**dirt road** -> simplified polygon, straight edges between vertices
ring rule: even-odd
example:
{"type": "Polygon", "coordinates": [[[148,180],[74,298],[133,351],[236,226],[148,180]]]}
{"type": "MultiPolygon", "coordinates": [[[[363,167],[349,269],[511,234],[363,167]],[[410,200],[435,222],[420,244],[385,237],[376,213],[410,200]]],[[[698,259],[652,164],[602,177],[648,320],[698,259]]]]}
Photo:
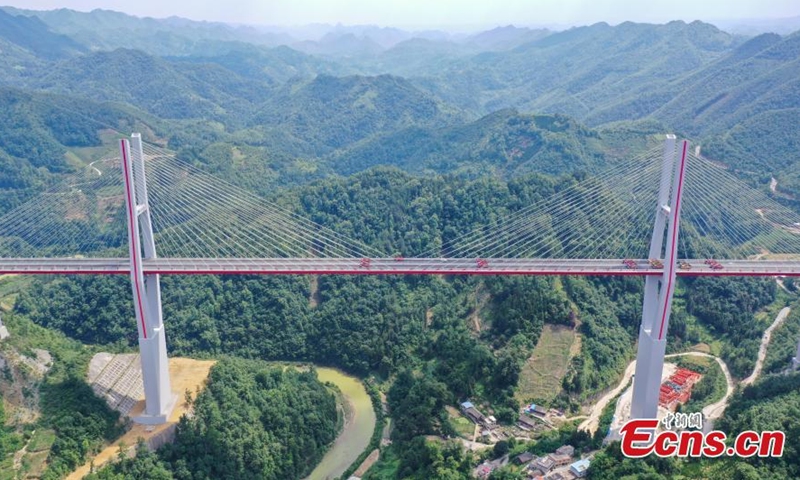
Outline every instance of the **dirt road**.
{"type": "Polygon", "coordinates": [[[722,399],[715,403],[705,406],[702,411],[705,420],[713,420],[720,417],[727,406],[729,400],[734,391],[735,385],[726,363],[721,359],[712,355],[700,352],[685,352],[685,353],[669,355],[666,357],[689,356],[696,356],[710,358],[714,359],[720,366],[726,378],[726,393],[722,399]]]}
{"type": "Polygon", "coordinates": [[[758,354],[757,362],[751,375],[741,382],[742,387],[752,384],[757,379],[761,372],[771,338],[772,332],[784,322],[791,310],[789,307],[785,307],[779,312],[774,321],[763,334],[761,343],[758,354]]]}
{"type": "MultiPolygon", "coordinates": [[[[702,411],[705,419],[713,421],[721,416],[727,406],[735,388],[735,384],[726,363],[716,356],[700,352],[685,352],[681,353],[666,355],[664,360],[681,356],[696,356],[714,359],[723,371],[727,384],[725,396],[717,402],[706,406],[702,411]]],[[[587,419],[580,424],[578,428],[593,434],[599,426],[599,419],[603,410],[613,398],[619,394],[630,382],[631,377],[635,371],[636,360],[633,360],[626,369],[622,379],[616,388],[608,392],[593,406],[587,419]]],[[[790,312],[790,307],[785,307],[779,312],[774,321],[763,334],[756,365],[751,375],[739,383],[743,386],[750,385],[760,376],[768,347],[771,340],[772,332],[784,322],[790,312]]],[[[620,397],[617,403],[614,421],[611,428],[621,426],[630,415],[630,404],[632,396],[632,385],[620,397]]],[[[675,369],[675,364],[665,363],[662,378],[668,377],[675,369]]]]}
{"type": "Polygon", "coordinates": [[[634,361],[629,364],[624,373],[623,377],[617,387],[603,395],[592,407],[587,419],[579,425],[578,429],[586,431],[592,434],[596,431],[599,425],[599,420],[602,412],[608,403],[620,393],[628,384],[635,371],[636,361],[634,361]]]}

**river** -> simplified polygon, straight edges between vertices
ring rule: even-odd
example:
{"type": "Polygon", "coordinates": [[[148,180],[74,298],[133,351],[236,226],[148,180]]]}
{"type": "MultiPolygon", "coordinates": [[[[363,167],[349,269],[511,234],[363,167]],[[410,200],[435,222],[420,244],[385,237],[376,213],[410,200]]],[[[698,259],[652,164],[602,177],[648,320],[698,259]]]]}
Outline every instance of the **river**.
{"type": "Polygon", "coordinates": [[[367,447],[372,436],[376,422],[376,418],[370,398],[360,380],[344,374],[340,371],[331,368],[317,367],[318,379],[323,382],[331,382],[339,388],[343,395],[346,403],[345,408],[346,415],[343,429],[331,448],[308,477],[307,480],[325,480],[334,479],[341,475],[359,456],[367,447]]]}

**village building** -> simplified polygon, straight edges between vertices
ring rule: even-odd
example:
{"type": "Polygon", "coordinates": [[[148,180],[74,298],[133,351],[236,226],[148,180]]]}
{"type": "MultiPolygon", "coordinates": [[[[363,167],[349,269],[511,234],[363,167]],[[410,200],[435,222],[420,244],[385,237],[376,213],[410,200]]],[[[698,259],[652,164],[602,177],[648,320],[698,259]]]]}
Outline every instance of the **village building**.
{"type": "Polygon", "coordinates": [[[568,476],[568,475],[561,472],[554,472],[544,477],[545,479],[546,480],[571,480],[571,476],[568,476]]]}
{"type": "Polygon", "coordinates": [[[554,461],[550,458],[550,454],[549,456],[542,457],[536,460],[532,465],[538,470],[545,474],[549,472],[553,469],[555,465],[554,461]]]}
{"type": "Polygon", "coordinates": [[[555,451],[556,454],[567,455],[571,457],[574,455],[574,447],[570,445],[564,445],[560,447],[555,451]]]}
{"type": "Polygon", "coordinates": [[[554,465],[554,468],[557,468],[568,465],[572,462],[572,456],[570,455],[559,454],[558,453],[547,455],[552,461],[554,465]]]}
{"type": "Polygon", "coordinates": [[[521,465],[531,462],[535,457],[532,453],[528,452],[525,452],[515,457],[513,461],[518,464],[521,465]]]}
{"type": "Polygon", "coordinates": [[[488,463],[483,463],[477,467],[474,473],[477,478],[487,478],[492,472],[496,468],[492,464],[488,463]]]}
{"type": "Polygon", "coordinates": [[[541,406],[533,403],[524,408],[524,413],[529,415],[533,415],[539,418],[544,419],[547,415],[547,410],[541,406]]]}
{"type": "Polygon", "coordinates": [[[590,459],[582,459],[570,465],[570,472],[578,478],[584,478],[587,474],[588,469],[590,465],[590,459]]]}
{"type": "Polygon", "coordinates": [[[517,424],[522,430],[529,431],[535,429],[537,426],[537,421],[523,414],[520,414],[518,420],[517,424]]]}
{"type": "Polygon", "coordinates": [[[461,409],[464,414],[465,415],[476,424],[486,424],[486,417],[479,411],[475,407],[471,402],[466,401],[461,404],[461,409]]]}
{"type": "Polygon", "coordinates": [[[690,399],[692,387],[703,377],[698,373],[684,368],[680,368],[674,373],[661,385],[659,393],[659,405],[671,411],[675,410],[678,404],[686,403],[690,399]]]}

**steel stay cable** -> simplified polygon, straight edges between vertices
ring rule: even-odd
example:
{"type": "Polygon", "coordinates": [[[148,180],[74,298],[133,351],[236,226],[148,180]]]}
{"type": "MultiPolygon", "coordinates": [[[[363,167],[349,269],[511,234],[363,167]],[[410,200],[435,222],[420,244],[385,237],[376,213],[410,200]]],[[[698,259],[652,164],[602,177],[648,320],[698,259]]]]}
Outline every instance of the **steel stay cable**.
{"type": "MultiPolygon", "coordinates": [[[[21,238],[28,237],[35,233],[44,234],[50,234],[58,229],[52,225],[52,218],[48,217],[49,222],[43,224],[42,221],[31,222],[29,218],[38,214],[46,214],[54,209],[53,200],[57,197],[62,197],[66,195],[78,195],[82,190],[76,190],[73,185],[65,185],[61,184],[52,188],[35,199],[17,207],[4,215],[0,222],[9,222],[4,225],[4,236],[10,236],[15,235],[21,238]],[[13,228],[19,226],[18,231],[13,228]]],[[[61,201],[57,206],[66,208],[69,203],[61,201]]],[[[97,189],[104,188],[109,185],[100,184],[97,189]]],[[[54,213],[58,215],[63,221],[64,214],[54,213]]],[[[83,233],[87,229],[83,228],[79,233],[83,233]]],[[[44,237],[48,242],[52,237],[44,237]]]]}
{"type": "MultiPolygon", "coordinates": [[[[563,233],[564,225],[562,218],[572,216],[576,212],[570,211],[565,215],[560,217],[556,217],[555,222],[551,221],[553,225],[553,232],[562,248],[566,242],[585,232],[573,231],[565,236],[563,233]]],[[[593,206],[580,212],[583,215],[590,218],[597,215],[597,210],[607,207],[604,203],[596,202],[587,202],[593,206]]],[[[549,236],[545,238],[537,240],[535,239],[525,242],[526,248],[538,248],[541,243],[545,242],[549,243],[552,238],[549,236]],[[531,241],[536,242],[531,245],[531,241]]],[[[606,213],[611,218],[616,218],[608,213],[616,213],[626,208],[625,202],[618,202],[612,211],[606,213]]],[[[638,180],[640,183],[648,180],[642,176],[638,180]]],[[[511,249],[512,253],[518,251],[511,249]]],[[[612,224],[616,226],[617,222],[612,224]]],[[[604,191],[604,195],[608,193],[604,191]]],[[[551,253],[550,249],[547,253],[551,253]]],[[[624,223],[624,220],[619,221],[624,223]]]]}
{"type": "Polygon", "coordinates": [[[211,188],[224,192],[229,195],[233,192],[246,199],[250,199],[256,203],[268,206],[270,209],[284,217],[290,217],[302,225],[291,225],[296,228],[301,227],[311,233],[315,233],[315,239],[321,236],[327,239],[330,244],[337,244],[351,251],[360,252],[365,248],[381,255],[384,255],[376,250],[361,243],[353,240],[332,230],[295,213],[287,210],[274,203],[234,185],[226,181],[213,176],[193,166],[180,161],[176,159],[172,159],[177,163],[179,163],[199,177],[206,179],[212,179],[213,181],[206,180],[211,188]],[[223,189],[217,185],[220,184],[224,185],[228,189],[223,189]],[[347,244],[357,246],[358,248],[347,247],[347,244]]]}
{"type": "MultiPolygon", "coordinates": [[[[61,197],[77,193],[73,191],[56,191],[41,195],[34,200],[26,203],[14,209],[6,214],[0,221],[9,220],[14,220],[8,224],[4,225],[4,236],[7,236],[6,231],[11,231],[23,235],[31,233],[41,229],[37,222],[31,222],[30,218],[35,213],[41,213],[53,208],[52,202],[56,196],[61,197]],[[18,230],[13,230],[18,225],[22,227],[18,230]],[[16,215],[16,218],[11,216],[16,215]]],[[[61,206],[62,202],[57,205],[61,206]]]]}
{"type": "MultiPolygon", "coordinates": [[[[223,240],[223,237],[218,236],[214,228],[201,229],[201,233],[197,233],[189,229],[186,219],[182,219],[178,218],[174,225],[169,228],[176,232],[181,231],[185,233],[192,245],[196,246],[200,252],[206,251],[209,245],[204,243],[198,243],[204,238],[211,241],[218,246],[221,243],[228,247],[227,242],[223,240]],[[211,237],[217,239],[216,243],[211,237]]],[[[173,218],[173,214],[165,209],[163,215],[159,214],[161,206],[156,207],[158,201],[150,205],[155,230],[156,217],[161,217],[169,219],[173,218]]],[[[158,232],[165,238],[170,238],[169,232],[163,231],[158,232]]],[[[180,245],[187,245],[186,239],[182,238],[180,242],[174,242],[180,245]]],[[[173,190],[172,199],[178,199],[181,197],[173,190]]],[[[158,198],[157,195],[158,188],[152,188],[154,198],[158,198]]],[[[176,251],[185,255],[185,252],[192,250],[183,250],[183,253],[179,247],[176,251]]],[[[158,178],[154,178],[153,186],[156,187],[158,183],[158,178]]],[[[165,255],[163,251],[161,255],[165,255]]]]}
{"type": "MultiPolygon", "coordinates": [[[[293,231],[292,229],[299,229],[303,232],[306,232],[305,227],[293,223],[292,225],[286,226],[287,217],[284,212],[276,212],[268,211],[266,212],[258,212],[260,213],[259,217],[267,216],[267,218],[279,220],[278,225],[281,230],[292,236],[299,237],[293,231]]],[[[228,196],[228,201],[240,205],[245,205],[250,209],[254,209],[255,202],[249,202],[245,199],[237,197],[231,196],[230,192],[222,192],[223,194],[228,196]]],[[[353,248],[351,247],[339,245],[340,248],[344,249],[343,252],[352,252],[353,248]]],[[[326,238],[326,243],[332,248],[335,244],[333,242],[326,238]]],[[[219,187],[212,185],[212,189],[219,193],[219,187]]],[[[313,237],[313,241],[319,241],[319,238],[313,237]]],[[[264,208],[263,205],[259,205],[259,208],[264,208]]],[[[192,188],[199,188],[197,185],[192,188]]],[[[307,232],[310,234],[315,232],[307,232]]],[[[310,235],[307,239],[311,239],[310,235]]]]}
{"type": "Polygon", "coordinates": [[[605,178],[618,178],[620,172],[629,168],[629,164],[620,164],[604,172],[602,176],[594,177],[586,181],[571,185],[542,200],[509,215],[498,221],[480,227],[460,236],[450,240],[446,248],[442,250],[441,255],[452,255],[453,251],[466,248],[475,243],[481,242],[486,235],[499,227],[503,230],[513,229],[520,224],[524,223],[533,210],[538,209],[537,214],[541,214],[542,211],[547,212],[547,205],[559,203],[563,206],[571,206],[577,199],[570,199],[565,202],[560,200],[580,187],[585,187],[587,183],[591,182],[590,188],[600,188],[605,178]],[[475,237],[465,244],[463,242],[475,237]]]}
{"type": "MultiPolygon", "coordinates": [[[[729,196],[721,193],[722,191],[717,183],[714,187],[709,184],[703,182],[701,177],[696,179],[694,183],[699,191],[704,196],[699,196],[688,203],[689,209],[697,208],[698,213],[702,216],[705,232],[726,235],[733,233],[740,236],[740,240],[744,238],[752,237],[752,231],[740,225],[725,225],[730,233],[722,232],[707,223],[707,211],[719,211],[719,206],[724,205],[733,204],[729,196]],[[707,210],[713,206],[718,207],[714,210],[707,210]],[[695,208],[692,201],[698,204],[695,208]]],[[[740,209],[735,205],[730,211],[736,212],[740,209]]],[[[732,238],[728,236],[728,239],[732,238]]]]}
{"type": "MultiPolygon", "coordinates": [[[[523,229],[527,228],[527,223],[531,217],[530,211],[539,206],[540,211],[536,215],[553,215],[548,211],[549,205],[556,204],[562,207],[571,207],[580,204],[584,197],[573,197],[564,203],[560,201],[563,196],[572,193],[580,187],[587,187],[586,183],[591,182],[586,190],[591,193],[595,190],[604,188],[613,188],[613,184],[606,186],[601,179],[594,178],[571,186],[542,201],[504,218],[503,223],[497,222],[481,228],[462,236],[461,238],[473,235],[477,237],[466,245],[457,245],[458,238],[451,241],[448,254],[458,251],[463,251],[482,241],[485,236],[492,233],[490,229],[499,225],[501,231],[515,232],[519,228],[523,229]]],[[[617,183],[621,181],[618,172],[610,172],[608,176],[616,179],[617,183]]],[[[558,214],[555,218],[556,222],[563,216],[568,216],[570,212],[558,214]]]]}
{"type": "MultiPolygon", "coordinates": [[[[539,237],[532,238],[524,243],[522,247],[530,250],[543,252],[539,249],[544,242],[545,245],[550,243],[554,240],[558,241],[562,248],[571,240],[576,236],[586,232],[574,232],[564,235],[564,224],[560,216],[557,218],[552,220],[547,224],[553,224],[552,229],[553,231],[543,238],[539,237]]],[[[591,218],[597,215],[598,207],[577,212],[585,217],[591,218]]],[[[628,207],[622,203],[618,203],[614,208],[613,214],[619,212],[628,207]]],[[[539,253],[539,255],[544,255],[552,253],[552,248],[549,250],[544,250],[548,253],[539,253]]],[[[511,248],[514,256],[518,250],[513,249],[514,245],[512,243],[511,248]]],[[[568,212],[566,216],[573,216],[576,212],[568,212]]],[[[598,202],[592,202],[593,205],[602,205],[598,202]]],[[[601,208],[607,208],[604,204],[601,208]]]]}
{"type": "MultiPolygon", "coordinates": [[[[189,188],[202,194],[207,196],[207,192],[198,189],[202,187],[194,183],[191,183],[189,188]]],[[[299,238],[303,238],[296,235],[281,224],[280,229],[290,235],[299,238]]],[[[253,204],[245,204],[248,208],[253,209],[253,204]]],[[[268,231],[266,232],[259,232],[262,234],[273,235],[268,231]]],[[[233,200],[228,199],[234,203],[242,203],[236,201],[234,196],[233,200]]],[[[259,219],[253,216],[252,220],[256,221],[259,219]]],[[[277,239],[275,240],[280,240],[280,237],[272,235],[277,239]]],[[[262,217],[264,216],[263,212],[258,212],[262,214],[258,217],[262,217]]],[[[308,243],[308,238],[303,242],[308,243]]],[[[299,227],[293,224],[292,227],[299,227]]]]}
{"type": "MultiPolygon", "coordinates": [[[[201,188],[196,183],[192,182],[187,182],[183,190],[187,191],[187,192],[191,191],[198,192],[202,195],[208,196],[207,192],[202,191],[197,189],[201,188]]],[[[212,211],[217,212],[217,210],[205,205],[200,206],[204,211],[201,213],[206,214],[212,211]]],[[[195,221],[200,218],[202,218],[202,215],[196,215],[193,219],[195,221]]],[[[280,245],[280,238],[276,236],[276,244],[280,245]]],[[[221,213],[218,212],[215,216],[215,218],[220,218],[221,213]]],[[[269,232],[259,232],[271,236],[273,235],[269,232]]],[[[223,223],[227,223],[230,218],[226,217],[224,218],[225,222],[223,223]]],[[[218,208],[219,206],[212,203],[212,207],[218,208]]],[[[241,217],[241,211],[236,215],[241,217]]],[[[247,205],[248,208],[252,208],[252,205],[247,205]]],[[[255,218],[250,218],[254,221],[258,220],[255,218]]],[[[188,202],[191,203],[198,203],[196,202],[188,202]]]]}
{"type": "MultiPolygon", "coordinates": [[[[602,176],[594,177],[583,182],[579,182],[559,191],[547,198],[506,217],[502,221],[481,227],[451,240],[447,249],[443,250],[443,255],[451,255],[453,250],[461,249],[482,240],[482,236],[499,226],[503,229],[513,228],[526,221],[529,213],[536,208],[544,211],[547,205],[560,203],[567,207],[572,206],[580,200],[576,197],[561,203],[562,198],[572,193],[580,187],[585,187],[590,182],[589,189],[610,188],[623,181],[619,172],[629,171],[631,161],[624,164],[620,163],[614,168],[604,172],[602,176]],[[477,239],[465,245],[459,245],[458,242],[471,235],[476,235],[477,239]],[[607,186],[603,181],[607,178],[613,179],[607,186]]],[[[641,156],[646,159],[646,154],[641,156]]]]}
{"type": "MultiPolygon", "coordinates": [[[[591,214],[601,203],[594,201],[598,193],[604,196],[608,194],[607,190],[603,189],[603,185],[598,185],[598,188],[586,191],[587,193],[575,198],[574,203],[576,206],[575,210],[560,211],[555,215],[550,212],[541,212],[535,217],[530,215],[520,219],[524,224],[509,233],[513,235],[522,230],[529,230],[534,223],[540,223],[543,221],[554,230],[551,234],[558,234],[562,224],[565,220],[579,212],[584,215],[588,213],[591,214]],[[587,203],[595,206],[590,209],[580,209],[587,203]]],[[[463,250],[467,251],[474,254],[476,247],[471,249],[459,249],[458,252],[462,254],[463,250]]],[[[549,242],[554,238],[550,235],[548,235],[540,241],[549,242]]],[[[501,236],[496,233],[492,236],[497,239],[501,236]]],[[[532,239],[524,243],[528,244],[536,239],[532,239]]],[[[561,236],[563,240],[563,234],[561,236]]]]}
{"type": "Polygon", "coordinates": [[[741,202],[737,205],[736,200],[745,200],[740,194],[735,200],[723,194],[724,189],[719,188],[720,181],[715,183],[716,189],[702,182],[697,182],[699,187],[703,192],[708,194],[709,199],[700,199],[701,206],[697,207],[700,211],[705,210],[713,206],[719,211],[719,205],[732,205],[731,212],[735,212],[745,225],[732,225],[726,222],[728,233],[721,232],[714,230],[723,235],[727,235],[728,241],[732,232],[739,237],[734,237],[733,244],[741,244],[767,232],[774,230],[776,228],[765,220],[755,215],[747,218],[742,211],[755,211],[756,205],[753,204],[751,200],[746,203],[741,202]],[[757,224],[753,224],[753,220],[757,220],[757,224]]]}
{"type": "MultiPolygon", "coordinates": [[[[557,222],[553,229],[553,234],[564,255],[568,256],[573,253],[569,248],[570,241],[586,233],[584,232],[578,232],[573,229],[564,234],[565,227],[563,223],[557,222]]],[[[609,224],[615,231],[617,226],[627,224],[627,219],[617,214],[623,212],[628,206],[621,203],[617,203],[612,210],[608,210],[603,213],[610,218],[615,218],[615,221],[609,224]]],[[[552,238],[548,237],[544,239],[536,239],[532,240],[534,242],[532,246],[530,241],[526,242],[522,247],[541,252],[537,254],[543,256],[551,254],[554,246],[544,251],[538,250],[542,243],[549,243],[552,238]]],[[[592,210],[588,211],[580,212],[584,217],[591,217],[597,214],[597,210],[592,210]]],[[[516,255],[517,249],[511,249],[512,255],[516,255]]],[[[612,230],[607,227],[606,230],[612,230]]]]}
{"type": "MultiPolygon", "coordinates": [[[[186,225],[189,221],[196,222],[199,216],[194,215],[195,211],[193,209],[202,208],[204,214],[209,215],[213,218],[219,220],[223,220],[221,216],[216,214],[211,213],[202,205],[198,205],[190,199],[183,201],[180,196],[174,194],[170,196],[172,200],[186,206],[193,217],[189,219],[183,218],[178,218],[176,224],[171,227],[179,227],[176,231],[190,232],[191,235],[190,225],[186,225]]],[[[227,238],[235,243],[237,239],[233,237],[227,232],[221,231],[221,235],[217,233],[218,228],[214,222],[199,230],[204,230],[209,231],[227,247],[230,249],[231,253],[236,254],[236,249],[223,239],[227,238]]],[[[154,205],[159,205],[155,210],[154,215],[164,209],[164,218],[170,219],[175,218],[166,208],[163,203],[154,202],[154,205]]],[[[202,252],[207,249],[210,245],[202,245],[199,251],[202,252]]],[[[208,235],[201,235],[208,240],[208,235]]],[[[182,188],[180,191],[185,192],[182,188]]],[[[195,237],[200,237],[195,234],[195,237]]]]}
{"type": "MultiPolygon", "coordinates": [[[[281,240],[286,240],[274,234],[269,230],[265,231],[259,231],[260,234],[269,236],[275,238],[277,243],[281,243],[281,240]]],[[[207,196],[206,192],[197,189],[200,187],[193,183],[189,183],[187,188],[190,190],[195,191],[207,196]]],[[[298,238],[307,244],[311,241],[310,239],[301,237],[289,231],[287,235],[298,238]]],[[[263,212],[257,212],[262,214],[258,216],[250,216],[250,220],[256,223],[260,223],[259,220],[263,216],[263,212]]],[[[259,207],[259,206],[251,204],[244,204],[247,209],[253,210],[259,207]]],[[[246,213],[246,209],[239,213],[240,217],[242,213],[246,213]]],[[[226,203],[238,203],[235,201],[230,201],[226,203]]],[[[283,226],[279,230],[285,231],[283,226]]]]}

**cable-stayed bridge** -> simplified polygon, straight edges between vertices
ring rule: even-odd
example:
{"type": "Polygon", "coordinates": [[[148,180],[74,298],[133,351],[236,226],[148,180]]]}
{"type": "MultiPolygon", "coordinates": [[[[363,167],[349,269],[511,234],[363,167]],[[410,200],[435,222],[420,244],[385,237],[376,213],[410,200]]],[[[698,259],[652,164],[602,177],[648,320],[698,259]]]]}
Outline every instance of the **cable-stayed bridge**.
{"type": "MultiPolygon", "coordinates": [[[[0,274],[130,274],[139,335],[146,400],[145,415],[137,420],[156,424],[166,420],[174,400],[167,369],[166,340],[161,310],[159,274],[277,274],[614,275],[645,276],[645,296],[632,410],[633,417],[653,418],[656,414],[671,303],[677,276],[800,276],[800,215],[737,178],[723,166],[691,153],[689,143],[668,136],[663,145],[631,158],[610,161],[598,174],[578,179],[547,197],[487,220],[484,226],[463,233],[447,227],[426,251],[386,252],[362,242],[337,232],[283,205],[267,200],[217,178],[177,158],[173,152],[147,144],[136,134],[120,141],[120,155],[93,164],[84,171],[0,217],[0,274]]],[[[316,209],[337,213],[337,205],[322,205],[316,209]]]]}
{"type": "MultiPolygon", "coordinates": [[[[149,274],[200,275],[250,274],[281,275],[323,274],[398,275],[590,275],[663,276],[663,268],[654,268],[652,262],[643,259],[631,260],[608,259],[604,260],[580,259],[436,258],[363,258],[339,259],[299,258],[243,258],[160,258],[143,260],[143,273],[149,274]]],[[[91,259],[82,258],[68,259],[0,259],[0,274],[130,274],[130,260],[125,258],[91,259]]],[[[800,276],[800,266],[787,261],[739,260],[723,260],[716,262],[724,268],[716,269],[701,259],[680,261],[685,265],[692,265],[691,269],[679,269],[676,276],[800,276]]]]}

